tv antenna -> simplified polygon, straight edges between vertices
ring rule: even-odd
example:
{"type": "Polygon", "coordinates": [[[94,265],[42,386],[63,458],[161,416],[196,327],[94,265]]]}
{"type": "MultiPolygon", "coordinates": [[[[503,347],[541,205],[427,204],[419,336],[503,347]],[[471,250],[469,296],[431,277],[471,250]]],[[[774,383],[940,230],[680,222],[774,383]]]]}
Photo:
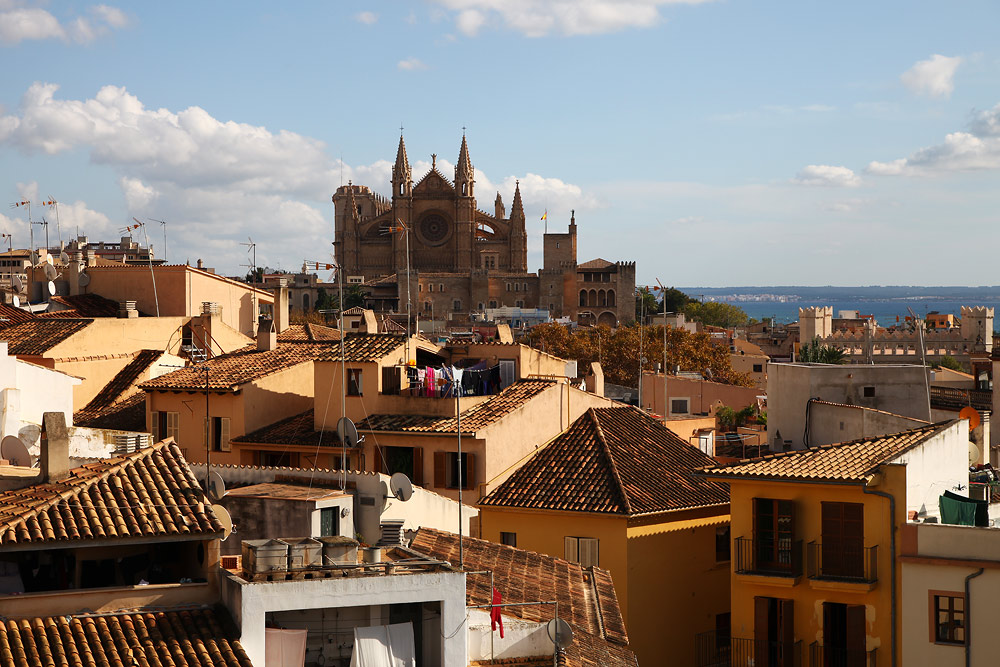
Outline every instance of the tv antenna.
{"type": "Polygon", "coordinates": [[[257,280],[256,255],[256,243],[252,241],[252,238],[248,236],[248,242],[240,242],[240,245],[247,247],[247,252],[250,257],[250,263],[241,265],[250,268],[252,278],[251,287],[253,291],[251,292],[252,302],[252,312],[254,316],[251,323],[251,331],[257,325],[259,318],[259,311],[256,300],[256,289],[253,285],[257,280]]]}
{"type": "Polygon", "coordinates": [[[58,206],[58,202],[55,198],[50,195],[48,200],[41,202],[41,205],[50,208],[54,208],[56,214],[57,222],[57,236],[61,242],[62,240],[61,233],[61,229],[58,206]]]}
{"type": "Polygon", "coordinates": [[[160,224],[163,232],[164,247],[163,250],[163,259],[165,263],[167,259],[167,243],[166,226],[167,222],[165,221],[149,218],[148,219],[149,221],[154,222],[160,224]]]}
{"type": "Polygon", "coordinates": [[[160,314],[158,303],[158,297],[156,288],[155,275],[153,270],[151,249],[149,245],[148,236],[146,232],[146,224],[133,217],[134,224],[125,227],[122,233],[131,236],[131,231],[142,228],[146,245],[147,256],[152,283],[156,313],[159,318],[160,314]]]}
{"type": "Polygon", "coordinates": [[[2,233],[0,236],[0,245],[5,239],[8,244],[8,248],[11,253],[12,251],[12,234],[2,233]]]}
{"type": "Polygon", "coordinates": [[[921,359],[921,363],[924,368],[924,373],[928,415],[927,419],[931,420],[931,403],[929,377],[929,370],[926,365],[926,354],[924,338],[924,321],[918,317],[912,308],[908,306],[907,309],[912,317],[918,335],[918,339],[920,347],[921,359]]]}

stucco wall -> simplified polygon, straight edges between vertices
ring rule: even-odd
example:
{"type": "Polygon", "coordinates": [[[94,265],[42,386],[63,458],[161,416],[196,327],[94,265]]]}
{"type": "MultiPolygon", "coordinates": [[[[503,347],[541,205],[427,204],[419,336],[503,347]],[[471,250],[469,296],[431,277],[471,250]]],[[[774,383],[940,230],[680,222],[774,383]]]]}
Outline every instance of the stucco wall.
{"type": "Polygon", "coordinates": [[[14,357],[7,355],[7,341],[0,341],[0,436],[15,435],[22,426],[29,424],[41,425],[43,412],[61,412],[65,414],[67,424],[72,425],[74,388],[82,381],[68,375],[31,364],[19,361],[14,357]]]}
{"type": "Polygon", "coordinates": [[[949,427],[920,445],[902,454],[896,461],[906,465],[906,511],[916,511],[922,516],[939,516],[939,497],[946,491],[968,496],[968,420],[957,420],[949,427]]]}
{"type": "MultiPolygon", "coordinates": [[[[713,414],[716,408],[723,405],[739,410],[749,405],[755,405],[758,396],[763,395],[762,391],[754,387],[748,388],[714,382],[667,375],[666,380],[667,415],[680,414],[671,412],[670,401],[674,399],[688,399],[688,412],[682,414],[691,415],[713,414]]],[[[664,375],[646,372],[642,375],[643,389],[642,401],[644,408],[658,414],[662,414],[664,410],[664,375]]]]}
{"type": "Polygon", "coordinates": [[[871,437],[895,433],[927,425],[925,421],[884,412],[852,406],[834,405],[814,401],[809,408],[810,424],[809,446],[817,446],[838,443],[866,437],[871,437]]]}

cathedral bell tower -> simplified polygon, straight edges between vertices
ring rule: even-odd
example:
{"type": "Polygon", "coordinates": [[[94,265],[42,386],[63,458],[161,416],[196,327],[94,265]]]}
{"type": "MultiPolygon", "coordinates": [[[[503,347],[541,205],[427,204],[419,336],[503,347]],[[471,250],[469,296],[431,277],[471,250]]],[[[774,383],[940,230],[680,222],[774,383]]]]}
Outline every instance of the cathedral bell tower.
{"type": "Polygon", "coordinates": [[[459,270],[469,270],[478,263],[474,256],[476,228],[475,220],[476,204],[474,196],[474,168],[470,159],[466,138],[463,131],[463,137],[458,160],[455,170],[454,186],[457,195],[456,208],[456,265],[459,270]]]}
{"type": "MultiPolygon", "coordinates": [[[[412,229],[412,192],[413,188],[412,173],[408,160],[404,140],[401,134],[398,146],[396,159],[393,167],[391,183],[392,187],[392,203],[393,217],[392,226],[402,223],[407,229],[412,229]]],[[[393,232],[393,260],[396,273],[405,272],[407,264],[406,257],[406,240],[401,232],[393,232]]]]}
{"type": "Polygon", "coordinates": [[[527,269],[527,244],[526,223],[522,200],[518,181],[516,185],[510,218],[510,263],[511,271],[526,273],[527,269]]]}

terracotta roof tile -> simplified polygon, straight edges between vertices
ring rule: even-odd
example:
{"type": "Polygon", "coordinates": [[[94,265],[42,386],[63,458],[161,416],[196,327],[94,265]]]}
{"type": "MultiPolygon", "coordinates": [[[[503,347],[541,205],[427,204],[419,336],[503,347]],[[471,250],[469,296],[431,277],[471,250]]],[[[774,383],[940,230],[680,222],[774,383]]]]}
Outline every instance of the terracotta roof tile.
{"type": "Polygon", "coordinates": [[[234,392],[242,385],[301,364],[313,361],[329,352],[331,343],[283,343],[269,351],[259,351],[252,345],[233,352],[211,358],[206,362],[178,370],[141,383],[138,388],[149,391],[205,391],[206,384],[205,369],[207,365],[209,391],[222,392],[234,392]]]}
{"type": "Polygon", "coordinates": [[[36,318],[8,326],[0,331],[0,338],[9,342],[9,355],[41,355],[86,327],[94,320],[90,319],[41,319],[36,318]]]}
{"type": "Polygon", "coordinates": [[[84,407],[82,411],[95,411],[109,406],[127,397],[131,394],[139,391],[135,384],[138,379],[153,364],[163,356],[164,352],[159,350],[140,350],[130,362],[104,386],[100,392],[84,407]]]}
{"type": "Polygon", "coordinates": [[[560,435],[540,450],[510,477],[479,502],[486,506],[504,506],[631,515],[729,503],[729,493],[726,485],[694,475],[694,471],[712,463],[713,459],[677,436],[657,420],[637,409],[628,407],[590,409],[560,435]]]}
{"type": "MultiPolygon", "coordinates": [[[[501,419],[547,389],[556,383],[550,380],[524,380],[511,385],[490,399],[461,412],[461,425],[463,433],[473,433],[501,419]]],[[[377,414],[368,417],[357,425],[359,430],[421,433],[456,433],[458,427],[457,418],[425,415],[377,414]]]]}
{"type": "MultiPolygon", "coordinates": [[[[573,626],[576,636],[587,635],[566,651],[569,665],[623,667],[636,665],[635,656],[627,649],[628,638],[610,573],[595,567],[585,568],[575,563],[525,550],[472,538],[463,538],[464,566],[467,571],[488,570],[493,571],[493,584],[501,594],[503,603],[510,603],[559,600],[559,616],[573,626]]],[[[410,545],[412,550],[457,564],[459,554],[458,535],[421,526],[410,545]]],[[[489,576],[469,574],[467,578],[467,603],[471,605],[487,604],[492,601],[489,576]]],[[[502,608],[505,615],[536,622],[546,622],[554,616],[551,604],[502,608]]]]}
{"type": "Polygon", "coordinates": [[[85,408],[74,413],[73,420],[74,425],[87,428],[108,429],[141,432],[146,432],[146,411],[145,394],[141,391],[108,405],[93,409],[85,408]]]}
{"type": "Polygon", "coordinates": [[[713,477],[730,478],[775,478],[807,481],[818,480],[849,481],[862,482],[881,466],[890,462],[910,449],[925,442],[950,427],[955,421],[947,421],[887,435],[775,454],[722,466],[710,466],[703,469],[700,474],[713,477]]]}
{"type": "Polygon", "coordinates": [[[224,530],[177,446],[169,440],[131,454],[92,462],[71,470],[68,477],[60,481],[43,483],[0,493],[0,545],[108,539],[121,539],[169,536],[216,536],[224,530]]]}
{"type": "Polygon", "coordinates": [[[80,294],[71,296],[52,296],[50,300],[66,307],[66,310],[50,311],[38,314],[40,318],[62,317],[117,317],[119,310],[119,303],[96,294],[80,294]]]}
{"type": "Polygon", "coordinates": [[[598,258],[577,265],[577,269],[605,269],[616,266],[614,263],[602,258],[598,258]]]}
{"type": "Polygon", "coordinates": [[[338,341],[340,334],[338,329],[321,325],[310,323],[306,323],[301,325],[291,325],[284,331],[277,335],[278,342],[311,342],[338,341]]]}
{"type": "Polygon", "coordinates": [[[169,665],[173,667],[253,667],[237,638],[234,625],[224,610],[199,607],[183,609],[151,610],[11,619],[0,620],[0,664],[12,667],[37,667],[43,665],[65,665],[75,667],[118,667],[136,665],[169,665]]]}
{"type": "Polygon", "coordinates": [[[237,443],[268,444],[282,444],[308,446],[317,446],[324,445],[334,447],[340,444],[339,439],[335,431],[316,431],[314,423],[314,409],[310,408],[308,411],[279,421],[255,431],[233,439],[237,443]]]}
{"type": "Polygon", "coordinates": [[[9,305],[0,303],[0,328],[2,328],[34,319],[34,315],[26,310],[9,305]]]}
{"type": "MultiPolygon", "coordinates": [[[[375,333],[348,333],[344,338],[344,354],[348,362],[366,362],[377,361],[399,349],[405,343],[405,336],[375,333]]],[[[320,360],[325,361],[341,361],[340,345],[331,345],[326,348],[327,352],[320,360]]]]}

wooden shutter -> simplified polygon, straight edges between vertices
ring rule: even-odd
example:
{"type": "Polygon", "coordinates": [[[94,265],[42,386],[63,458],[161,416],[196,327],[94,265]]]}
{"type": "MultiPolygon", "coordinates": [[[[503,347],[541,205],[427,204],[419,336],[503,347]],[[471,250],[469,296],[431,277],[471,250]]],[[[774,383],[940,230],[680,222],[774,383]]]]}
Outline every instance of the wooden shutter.
{"type": "Polygon", "coordinates": [[[161,438],[160,436],[159,419],[159,411],[151,411],[151,430],[152,438],[153,442],[159,442],[161,438]]]}
{"type": "Polygon", "coordinates": [[[768,665],[768,641],[770,637],[769,618],[769,609],[772,599],[767,597],[762,597],[756,596],[754,602],[754,665],[768,665]]]}
{"type": "Polygon", "coordinates": [[[167,412],[167,432],[165,436],[175,438],[175,442],[178,437],[179,431],[179,413],[175,412],[167,412]]]}
{"type": "Polygon", "coordinates": [[[576,563],[579,563],[579,538],[573,537],[564,537],[564,554],[565,560],[576,563]]]}
{"type": "Polygon", "coordinates": [[[866,650],[867,646],[866,637],[866,607],[862,605],[848,605],[846,612],[846,646],[848,654],[847,667],[864,667],[866,663],[866,650]]]}
{"type": "Polygon", "coordinates": [[[796,664],[793,653],[795,644],[794,631],[793,600],[779,600],[779,638],[781,643],[780,650],[781,659],[780,662],[781,667],[792,667],[796,664]]]}
{"type": "Polygon", "coordinates": [[[379,473],[386,473],[387,471],[384,454],[380,446],[376,445],[374,449],[374,472],[379,473]]]}
{"type": "Polygon", "coordinates": [[[594,566],[599,566],[599,540],[595,538],[579,538],[580,563],[585,567],[594,566]]]}
{"type": "Polygon", "coordinates": [[[230,429],[230,418],[221,418],[220,421],[221,426],[220,429],[220,442],[219,447],[220,451],[231,452],[230,429]]]}
{"type": "Polygon", "coordinates": [[[447,484],[447,452],[437,451],[434,454],[434,486],[437,488],[445,488],[447,484]]]}
{"type": "Polygon", "coordinates": [[[474,453],[464,453],[466,460],[466,467],[465,476],[463,480],[464,485],[463,489],[470,490],[474,488],[476,484],[476,466],[475,468],[476,457],[474,453]]]}
{"type": "Polygon", "coordinates": [[[422,485],[423,481],[423,452],[422,447],[413,447],[413,467],[411,480],[413,484],[422,485]]]}

